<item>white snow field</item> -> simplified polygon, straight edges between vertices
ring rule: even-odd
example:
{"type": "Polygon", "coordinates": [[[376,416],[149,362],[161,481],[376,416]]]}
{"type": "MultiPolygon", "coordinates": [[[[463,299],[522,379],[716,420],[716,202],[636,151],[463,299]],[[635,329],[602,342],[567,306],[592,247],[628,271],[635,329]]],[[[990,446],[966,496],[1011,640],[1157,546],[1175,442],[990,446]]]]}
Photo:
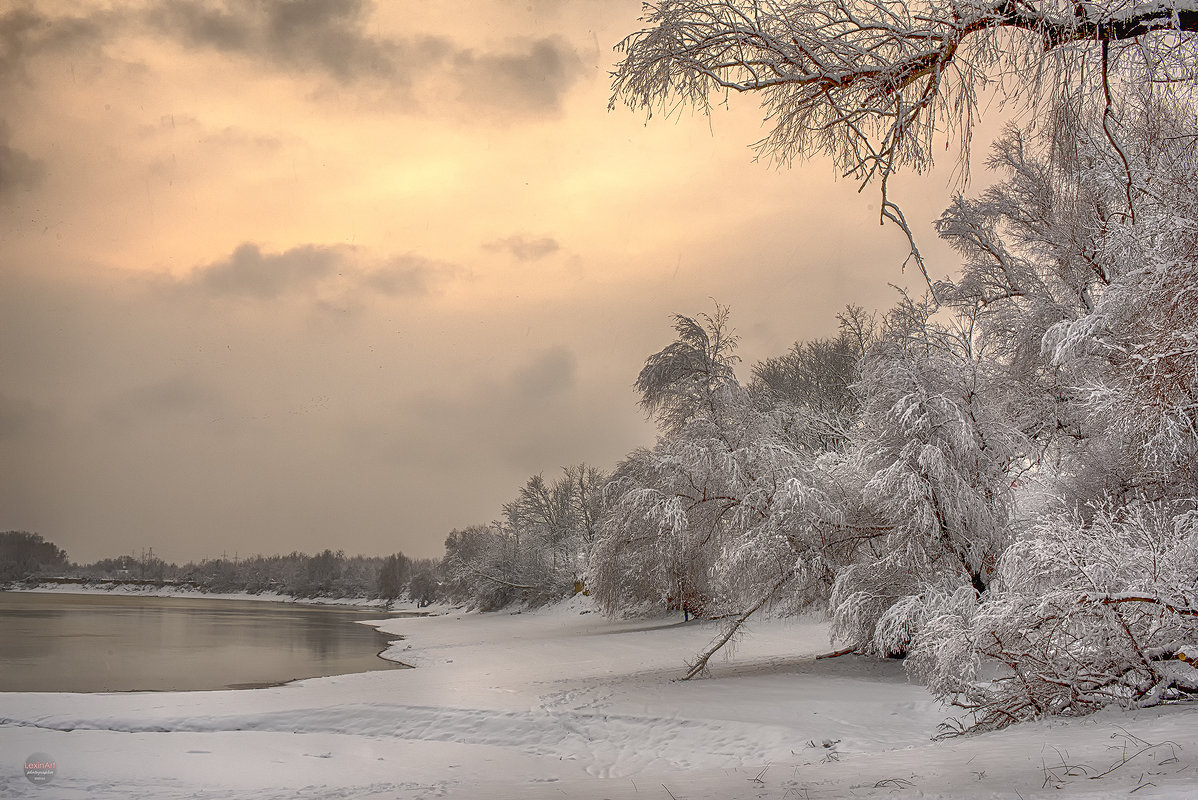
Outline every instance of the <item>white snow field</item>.
{"type": "Polygon", "coordinates": [[[591,798],[632,799],[908,797],[1017,798],[1198,797],[1198,708],[1170,707],[1019,726],[997,733],[931,741],[950,710],[939,708],[922,687],[906,682],[900,664],[852,657],[813,660],[829,648],[827,626],[816,620],[760,621],[729,657],[715,657],[709,678],[678,683],[685,662],[717,633],[717,624],[672,619],[611,621],[580,598],[559,606],[520,614],[449,613],[425,618],[391,618],[376,625],[399,637],[387,654],[417,668],[315,679],[269,689],[202,692],[83,694],[0,694],[0,798],[591,798]],[[58,766],[53,783],[38,787],[23,777],[23,759],[34,753],[49,754],[58,766]]]}

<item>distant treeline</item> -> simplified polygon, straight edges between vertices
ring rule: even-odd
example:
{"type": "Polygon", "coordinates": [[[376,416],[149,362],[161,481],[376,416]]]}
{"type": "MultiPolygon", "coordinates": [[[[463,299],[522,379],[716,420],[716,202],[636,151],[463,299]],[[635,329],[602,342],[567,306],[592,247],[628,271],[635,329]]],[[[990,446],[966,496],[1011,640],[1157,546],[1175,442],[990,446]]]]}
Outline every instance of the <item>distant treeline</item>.
{"type": "Polygon", "coordinates": [[[46,541],[39,534],[17,531],[0,532],[0,582],[12,582],[41,574],[62,571],[68,564],[65,551],[46,541]]]}
{"type": "Polygon", "coordinates": [[[585,584],[601,512],[602,491],[609,474],[586,464],[566,466],[558,477],[531,476],[512,500],[502,506],[502,519],[451,531],[445,541],[446,553],[442,559],[410,559],[401,552],[388,556],[347,556],[344,552],[327,549],[313,555],[298,552],[282,555],[206,559],[181,565],[166,562],[149,551],[140,555],[123,555],[80,565],[69,561],[66,552],[36,533],[13,531],[0,533],[0,585],[20,582],[36,584],[51,578],[70,579],[59,583],[95,582],[183,586],[213,593],[277,593],[298,598],[376,598],[390,601],[407,599],[423,607],[437,600],[487,611],[518,603],[537,605],[589,589],[585,584]]]}
{"type": "Polygon", "coordinates": [[[0,533],[0,583],[35,582],[48,577],[64,577],[92,581],[120,581],[190,585],[209,592],[275,592],[300,598],[333,597],[377,598],[387,600],[409,599],[424,606],[437,598],[439,562],[433,559],[410,559],[402,553],[385,556],[348,556],[342,551],[325,550],[314,555],[298,552],[282,555],[210,559],[178,565],[149,554],[140,556],[127,555],[103,559],[87,564],[70,563],[65,552],[35,532],[12,531],[0,533]]]}

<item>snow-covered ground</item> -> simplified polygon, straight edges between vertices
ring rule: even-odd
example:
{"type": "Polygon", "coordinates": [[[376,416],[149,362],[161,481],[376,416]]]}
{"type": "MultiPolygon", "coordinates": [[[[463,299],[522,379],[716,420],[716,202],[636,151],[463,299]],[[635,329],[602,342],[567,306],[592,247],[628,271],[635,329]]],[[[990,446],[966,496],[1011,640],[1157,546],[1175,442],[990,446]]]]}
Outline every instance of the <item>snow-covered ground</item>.
{"type": "Polygon", "coordinates": [[[710,678],[677,683],[684,662],[713,636],[717,626],[675,619],[614,621],[601,617],[581,597],[563,606],[520,614],[459,614],[384,620],[380,628],[399,637],[387,654],[418,668],[316,679],[270,689],[188,693],[0,694],[0,797],[77,798],[638,798],[699,798],[964,797],[1198,797],[1198,709],[1178,707],[1025,725],[995,734],[931,741],[945,715],[921,687],[907,683],[899,664],[847,657],[814,661],[812,655],[829,650],[826,625],[816,620],[761,621],[728,659],[716,657],[710,678]],[[33,786],[22,775],[23,758],[35,752],[52,755],[58,775],[48,787],[33,786]]]}

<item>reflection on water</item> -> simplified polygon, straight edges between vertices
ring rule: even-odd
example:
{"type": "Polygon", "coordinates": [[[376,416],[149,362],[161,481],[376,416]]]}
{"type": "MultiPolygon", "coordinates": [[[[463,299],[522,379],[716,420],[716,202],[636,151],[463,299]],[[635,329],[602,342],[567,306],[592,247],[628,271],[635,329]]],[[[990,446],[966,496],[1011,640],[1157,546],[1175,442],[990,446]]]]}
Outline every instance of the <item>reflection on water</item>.
{"type": "Polygon", "coordinates": [[[399,667],[377,656],[389,640],[371,627],[352,623],[385,616],[379,611],[252,601],[0,592],[0,691],[53,691],[196,690],[269,685],[295,679],[399,667]]]}

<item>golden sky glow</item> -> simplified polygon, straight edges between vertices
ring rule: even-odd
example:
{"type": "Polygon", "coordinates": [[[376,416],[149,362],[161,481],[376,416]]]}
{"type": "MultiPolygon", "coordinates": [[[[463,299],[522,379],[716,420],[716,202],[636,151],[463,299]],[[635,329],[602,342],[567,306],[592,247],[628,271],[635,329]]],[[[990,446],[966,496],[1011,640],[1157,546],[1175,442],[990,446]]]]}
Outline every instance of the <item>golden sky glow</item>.
{"type": "MultiPolygon", "coordinates": [[[[583,460],[609,469],[629,449],[653,441],[630,386],[643,360],[669,339],[668,314],[709,311],[712,297],[731,305],[747,365],[803,338],[829,333],[845,302],[885,309],[905,250],[900,234],[877,224],[877,196],[835,178],[825,161],[779,170],[751,161],[761,114],[752,98],[734,98],[729,111],[650,121],[626,109],[606,110],[614,43],[637,28],[640,3],[608,0],[489,0],[466,5],[415,2],[150,0],[144,3],[18,3],[0,16],[0,370],[0,529],[36,530],[82,561],[152,546],[167,560],[337,547],[352,552],[436,555],[449,529],[491,519],[527,476],[583,460]]],[[[949,265],[928,227],[949,195],[942,179],[895,182],[930,253],[949,265]]]]}

